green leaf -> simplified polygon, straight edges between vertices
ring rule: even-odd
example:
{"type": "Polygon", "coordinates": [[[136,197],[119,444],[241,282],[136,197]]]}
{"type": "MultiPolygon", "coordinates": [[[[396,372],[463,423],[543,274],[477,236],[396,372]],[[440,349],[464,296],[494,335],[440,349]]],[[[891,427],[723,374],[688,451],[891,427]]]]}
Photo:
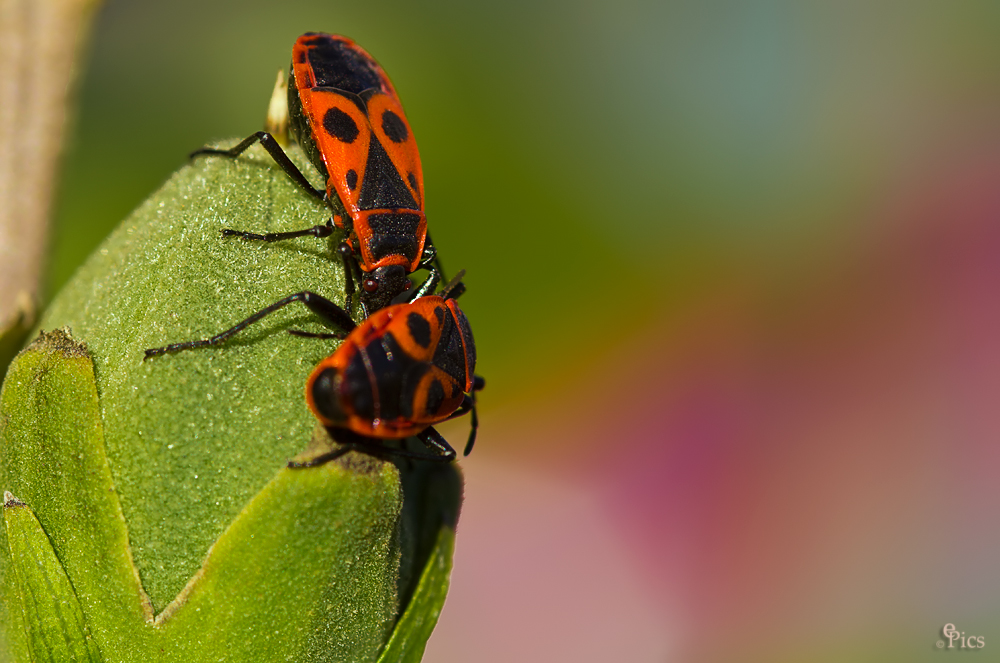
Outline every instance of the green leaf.
{"type": "MultiPolygon", "coordinates": [[[[334,349],[330,343],[286,334],[288,328],[322,329],[305,307],[290,306],[253,326],[223,346],[144,360],[144,349],[215,334],[289,293],[308,289],[343,302],[342,268],[330,257],[333,243],[308,237],[268,245],[220,235],[224,227],[266,232],[298,229],[326,222],[330,213],[296,187],[263,150],[255,148],[242,158],[199,157],[177,172],[110,235],[54,300],[41,321],[42,329],[70,327],[73,337],[86,343],[94,359],[107,454],[129,530],[135,562],[155,612],[165,608],[199,569],[207,551],[242,509],[309,440],[316,420],[304,405],[304,383],[313,366],[334,349]]],[[[303,172],[316,172],[295,152],[303,172]]]]}
{"type": "Polygon", "coordinates": [[[423,575],[410,602],[377,663],[413,663],[421,660],[426,643],[438,619],[446,597],[452,564],[452,554],[454,543],[454,529],[442,526],[433,553],[425,565],[423,575]]]}
{"type": "Polygon", "coordinates": [[[28,506],[8,492],[4,496],[4,519],[18,601],[26,627],[26,637],[34,661],[57,663],[76,661],[83,663],[98,663],[102,660],[94,642],[88,634],[82,611],[72,586],[47,537],[28,506]]]}
{"type": "MultiPolygon", "coordinates": [[[[392,651],[419,658],[444,596],[462,483],[456,467],[414,461],[387,462],[354,451],[317,468],[286,469],[289,457],[323,452],[331,443],[304,403],[303,386],[312,367],[336,346],[284,333],[287,328],[322,329],[308,311],[286,308],[221,346],[143,360],[143,349],[212,335],[289,293],[308,288],[342,302],[343,276],[327,242],[309,238],[265,245],[220,236],[224,226],[263,232],[297,229],[325,222],[329,213],[296,188],[265,154],[255,147],[245,159],[200,158],[178,172],[111,235],[54,301],[41,325],[65,329],[42,335],[13,362],[0,396],[0,485],[29,504],[78,598],[86,629],[108,661],[375,661],[393,637],[392,651]]],[[[25,661],[24,626],[15,614],[1,615],[0,660],[25,661]]],[[[0,563],[10,597],[12,558],[4,554],[0,563]]],[[[304,157],[294,150],[290,156],[306,169],[304,157]]]]}
{"type": "Polygon", "coordinates": [[[353,468],[334,463],[306,470],[283,470],[257,495],[215,545],[200,573],[161,616],[161,645],[176,661],[195,660],[273,661],[287,658],[302,660],[312,649],[317,660],[355,661],[372,660],[391,629],[396,616],[395,574],[400,554],[396,534],[396,519],[385,515],[399,512],[398,476],[392,464],[355,459],[353,468]]]}
{"type": "MultiPolygon", "coordinates": [[[[31,508],[70,582],[94,638],[100,643],[103,635],[90,616],[98,611],[115,625],[142,624],[148,608],[130,558],[127,535],[103,447],[102,430],[92,363],[85,349],[60,331],[39,338],[13,361],[0,394],[0,479],[4,490],[13,493],[31,508]]],[[[18,559],[7,552],[15,548],[13,539],[2,546],[6,554],[0,555],[0,568],[5,574],[9,598],[13,578],[27,574],[29,570],[18,571],[18,559]]],[[[12,604],[24,600],[19,592],[12,604]]]]}

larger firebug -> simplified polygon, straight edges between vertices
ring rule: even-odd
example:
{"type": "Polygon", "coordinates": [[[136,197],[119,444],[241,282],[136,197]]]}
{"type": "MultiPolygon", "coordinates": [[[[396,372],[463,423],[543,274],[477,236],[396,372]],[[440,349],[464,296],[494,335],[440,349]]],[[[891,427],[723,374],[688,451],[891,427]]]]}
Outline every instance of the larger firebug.
{"type": "Polygon", "coordinates": [[[414,135],[392,83],[378,63],[363,49],[347,37],[321,33],[305,33],[294,44],[288,88],[289,131],[327,181],[324,188],[316,188],[292,162],[269,132],[257,132],[229,150],[203,148],[192,155],[215,154],[235,158],[258,141],[299,187],[332,209],[331,219],[326,224],[296,231],[264,234],[228,229],[223,233],[251,240],[276,241],[303,236],[328,237],[337,227],[347,234],[337,249],[346,270],[348,310],[356,279],[360,281],[360,301],[364,315],[387,306],[411,286],[407,275],[423,268],[430,272],[415,296],[431,293],[441,277],[441,265],[427,232],[422,167],[414,135]]]}

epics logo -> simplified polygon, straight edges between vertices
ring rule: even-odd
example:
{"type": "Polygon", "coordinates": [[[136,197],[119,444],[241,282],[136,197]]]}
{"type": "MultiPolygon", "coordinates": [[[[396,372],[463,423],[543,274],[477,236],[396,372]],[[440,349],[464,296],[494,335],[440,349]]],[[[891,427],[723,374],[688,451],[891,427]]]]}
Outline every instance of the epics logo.
{"type": "MultiPolygon", "coordinates": [[[[965,631],[961,632],[956,629],[954,624],[949,623],[944,626],[942,630],[942,634],[947,640],[947,648],[950,649],[956,648],[961,649],[977,649],[984,648],[985,644],[983,636],[976,636],[972,635],[966,636],[965,631]]],[[[939,640],[937,644],[939,649],[945,648],[945,642],[939,640]]]]}

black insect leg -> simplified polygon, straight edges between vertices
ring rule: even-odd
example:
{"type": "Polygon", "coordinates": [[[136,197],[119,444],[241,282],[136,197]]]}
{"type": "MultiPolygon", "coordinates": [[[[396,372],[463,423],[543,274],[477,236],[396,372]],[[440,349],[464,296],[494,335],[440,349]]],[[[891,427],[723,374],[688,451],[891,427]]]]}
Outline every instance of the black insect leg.
{"type": "Polygon", "coordinates": [[[428,232],[418,269],[426,269],[429,273],[427,277],[416,290],[407,291],[407,297],[397,296],[392,303],[413,301],[420,297],[432,294],[440,281],[445,280],[445,274],[440,259],[428,232]]]}
{"type": "Polygon", "coordinates": [[[293,469],[309,468],[319,466],[336,459],[350,451],[355,450],[365,451],[364,442],[368,439],[347,429],[332,427],[325,427],[331,440],[337,443],[338,447],[304,462],[294,461],[289,461],[286,466],[293,469]]]}
{"type": "Polygon", "coordinates": [[[433,293],[442,278],[442,273],[436,268],[432,267],[428,267],[429,274],[422,284],[418,287],[412,295],[409,301],[413,301],[420,297],[433,293]]]}
{"type": "Polygon", "coordinates": [[[418,298],[430,294],[432,294],[440,280],[440,274],[436,269],[430,268],[430,272],[428,276],[422,284],[416,288],[410,288],[395,296],[390,303],[393,304],[408,303],[414,301],[418,298]]]}
{"type": "Polygon", "coordinates": [[[304,462],[290,461],[286,464],[288,468],[297,469],[313,467],[321,465],[336,459],[355,448],[353,444],[347,444],[343,446],[304,462]]]}
{"type": "Polygon", "coordinates": [[[301,230],[276,233],[265,233],[263,234],[237,230],[226,228],[221,231],[223,236],[238,236],[246,240],[252,240],[270,242],[278,241],[306,236],[313,236],[319,238],[324,238],[333,234],[335,228],[332,219],[325,224],[301,230]]]}
{"type": "Polygon", "coordinates": [[[465,275],[465,270],[461,269],[452,280],[447,283],[439,294],[443,298],[447,299],[449,298],[456,299],[464,293],[466,288],[462,280],[465,275]]]}
{"type": "Polygon", "coordinates": [[[292,335],[305,338],[328,339],[341,340],[345,338],[345,334],[341,333],[323,333],[311,332],[295,329],[290,329],[286,331],[292,335]]]}
{"type": "Polygon", "coordinates": [[[268,132],[260,131],[248,137],[232,148],[225,150],[210,148],[202,148],[191,153],[190,157],[193,158],[200,155],[211,154],[234,158],[238,156],[255,143],[259,142],[286,174],[302,189],[307,193],[325,204],[326,202],[326,190],[313,187],[302,173],[289,158],[275,139],[268,132]]]}
{"type": "MultiPolygon", "coordinates": [[[[269,133],[261,131],[254,134],[229,150],[223,150],[212,148],[203,148],[192,153],[191,157],[208,154],[236,158],[254,143],[259,141],[272,157],[297,185],[310,195],[326,205],[327,201],[325,191],[313,187],[301,172],[287,156],[280,146],[269,133]]],[[[278,233],[267,233],[263,234],[231,229],[222,229],[223,236],[238,236],[244,239],[271,242],[306,236],[321,238],[330,236],[334,231],[332,218],[327,223],[302,230],[278,233]]]]}
{"type": "Polygon", "coordinates": [[[436,450],[440,452],[439,454],[421,454],[418,452],[407,452],[403,455],[410,457],[436,461],[447,462],[454,460],[456,456],[456,452],[444,438],[433,427],[429,427],[415,436],[430,449],[436,450]]]}
{"type": "Polygon", "coordinates": [[[336,249],[343,263],[345,280],[345,310],[352,311],[352,300],[355,290],[354,280],[355,272],[358,272],[357,277],[360,282],[360,269],[354,257],[354,253],[352,248],[348,242],[344,241],[336,249]]]}
{"type": "Polygon", "coordinates": [[[445,274],[440,258],[428,231],[426,238],[424,248],[420,262],[420,267],[427,269],[435,269],[439,274],[442,280],[446,279],[445,274]]]}
{"type": "Polygon", "coordinates": [[[236,325],[208,339],[171,344],[160,348],[149,349],[145,350],[145,358],[161,355],[170,352],[220,344],[237,333],[268,315],[293,302],[302,302],[314,313],[326,322],[333,326],[341,328],[344,332],[349,332],[356,326],[354,322],[346,312],[338,306],[320,295],[309,291],[303,291],[288,296],[259,311],[236,325]]]}
{"type": "Polygon", "coordinates": [[[291,468],[303,468],[317,466],[335,459],[349,451],[354,450],[379,457],[393,456],[438,462],[452,462],[457,454],[436,430],[430,427],[416,436],[430,448],[439,450],[441,453],[425,453],[385,446],[382,439],[363,436],[346,429],[328,427],[327,430],[332,438],[341,446],[306,462],[289,462],[287,466],[291,468]]]}
{"type": "Polygon", "coordinates": [[[446,419],[449,420],[459,417],[471,412],[471,425],[469,437],[467,443],[463,452],[463,456],[468,456],[472,449],[476,440],[479,424],[478,415],[476,407],[476,393],[485,387],[485,379],[478,375],[474,377],[472,392],[464,396],[463,403],[446,419]]]}
{"type": "Polygon", "coordinates": [[[479,424],[478,415],[475,403],[473,403],[471,410],[471,422],[470,433],[465,447],[463,452],[463,456],[468,456],[470,453],[475,443],[478,431],[479,424]]]}
{"type": "MultiPolygon", "coordinates": [[[[355,291],[354,278],[356,271],[361,272],[354,257],[354,253],[350,244],[345,240],[336,249],[343,263],[345,279],[346,303],[345,309],[351,310],[351,299],[355,291]]],[[[357,278],[360,280],[360,273],[357,278]]]]}

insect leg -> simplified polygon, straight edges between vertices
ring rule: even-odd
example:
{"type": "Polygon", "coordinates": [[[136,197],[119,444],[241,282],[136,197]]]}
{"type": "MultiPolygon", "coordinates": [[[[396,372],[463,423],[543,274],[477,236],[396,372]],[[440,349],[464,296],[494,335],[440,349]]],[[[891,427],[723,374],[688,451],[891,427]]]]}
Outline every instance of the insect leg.
{"type": "Polygon", "coordinates": [[[447,299],[448,298],[456,299],[464,293],[466,288],[462,280],[465,274],[465,270],[462,269],[454,276],[452,280],[447,283],[439,294],[443,298],[447,299]]]}
{"type": "Polygon", "coordinates": [[[354,450],[376,456],[394,456],[438,462],[452,462],[457,454],[444,439],[431,427],[416,436],[430,448],[437,449],[442,453],[425,453],[389,447],[385,446],[380,439],[363,436],[344,429],[329,427],[327,429],[331,437],[338,443],[340,447],[303,463],[289,462],[287,467],[298,468],[311,467],[325,463],[338,457],[349,451],[354,450]]]}
{"type": "Polygon", "coordinates": [[[420,267],[427,269],[436,269],[443,281],[446,278],[440,258],[428,232],[426,238],[423,252],[421,258],[420,267]]]}
{"type": "Polygon", "coordinates": [[[159,348],[145,350],[145,358],[161,355],[170,352],[220,344],[237,333],[268,315],[293,302],[302,302],[314,313],[331,325],[339,327],[346,332],[350,332],[356,325],[347,313],[338,306],[320,295],[309,291],[303,291],[288,296],[259,311],[236,325],[208,339],[170,344],[159,348]]]}
{"type": "Polygon", "coordinates": [[[329,451],[303,463],[290,460],[286,466],[295,470],[307,467],[315,467],[339,458],[354,448],[354,444],[344,444],[346,445],[332,451],[329,451]]]}
{"type": "Polygon", "coordinates": [[[412,295],[409,301],[413,301],[420,297],[431,294],[433,293],[442,278],[442,273],[437,269],[433,267],[428,268],[429,274],[425,280],[415,291],[412,295]]]}
{"type": "Polygon", "coordinates": [[[403,453],[402,450],[392,450],[392,452],[409,457],[438,461],[447,462],[454,460],[456,456],[456,452],[444,438],[433,427],[429,427],[415,436],[430,449],[436,450],[440,452],[439,454],[421,454],[418,452],[407,452],[403,453]]]}
{"type": "Polygon", "coordinates": [[[334,460],[355,448],[353,444],[345,444],[345,445],[304,462],[289,461],[286,466],[293,469],[298,469],[318,466],[334,460]]]}
{"type": "Polygon", "coordinates": [[[476,440],[479,424],[477,409],[474,402],[471,408],[471,422],[470,433],[465,447],[463,452],[463,456],[468,456],[472,449],[476,440]]]}
{"type": "Polygon", "coordinates": [[[227,150],[212,148],[202,148],[191,153],[190,158],[202,155],[211,154],[235,158],[255,143],[259,142],[286,174],[303,190],[320,201],[326,204],[326,191],[313,187],[302,173],[289,158],[271,134],[262,130],[251,135],[235,146],[227,150]]]}
{"type": "MultiPolygon", "coordinates": [[[[355,292],[354,277],[354,272],[360,270],[354,257],[354,253],[349,243],[345,240],[336,249],[343,263],[345,279],[345,309],[349,311],[352,309],[352,298],[355,292]]],[[[358,277],[360,281],[360,273],[358,277]]]]}
{"type": "Polygon", "coordinates": [[[471,412],[471,425],[469,437],[463,453],[463,457],[469,455],[474,445],[477,435],[479,424],[475,393],[485,388],[485,379],[477,375],[474,379],[472,393],[465,395],[462,404],[445,420],[448,420],[459,417],[471,412]]]}
{"type": "Polygon", "coordinates": [[[418,298],[433,293],[437,286],[441,277],[439,272],[433,268],[429,268],[430,273],[423,283],[416,288],[411,288],[402,292],[394,297],[390,303],[393,304],[408,303],[414,301],[418,298]]]}
{"type": "Polygon", "coordinates": [[[347,336],[342,333],[318,333],[295,329],[290,329],[286,331],[292,335],[305,338],[327,339],[342,340],[347,336]]]}
{"type": "Polygon", "coordinates": [[[305,236],[313,236],[319,238],[329,237],[334,231],[334,226],[331,218],[326,224],[313,226],[313,227],[301,230],[276,233],[266,233],[262,234],[225,228],[221,231],[223,236],[238,236],[246,240],[253,240],[269,242],[278,241],[305,236]]]}

